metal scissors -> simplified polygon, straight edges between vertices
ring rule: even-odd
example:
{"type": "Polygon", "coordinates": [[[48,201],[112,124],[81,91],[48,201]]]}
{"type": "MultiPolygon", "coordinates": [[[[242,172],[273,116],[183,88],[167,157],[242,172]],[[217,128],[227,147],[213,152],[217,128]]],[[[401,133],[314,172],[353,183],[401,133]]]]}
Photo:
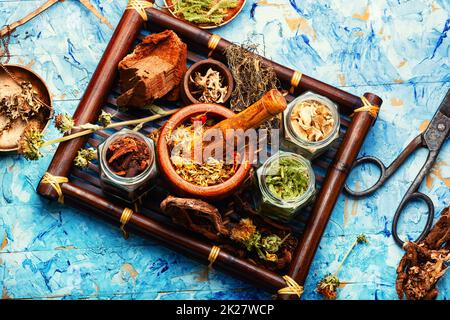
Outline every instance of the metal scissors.
{"type": "Polygon", "coordinates": [[[423,200],[426,204],[428,208],[427,222],[421,234],[415,242],[421,241],[428,233],[431,227],[434,216],[434,206],[432,200],[425,194],[418,191],[422,182],[432,167],[445,141],[450,135],[450,90],[448,90],[445,97],[441,103],[439,108],[431,120],[425,131],[412,140],[393,162],[387,168],[378,158],[371,156],[365,156],[357,159],[353,164],[353,168],[359,165],[370,163],[375,165],[380,169],[381,174],[377,182],[371,187],[362,191],[352,191],[346,183],[344,190],[349,194],[355,197],[360,197],[372,194],[382,186],[397,170],[411,154],[420,148],[426,148],[429,152],[426,160],[423,166],[402,199],[394,215],[392,226],[392,234],[396,243],[403,247],[403,242],[399,237],[397,231],[398,222],[402,211],[411,200],[423,200]]]}

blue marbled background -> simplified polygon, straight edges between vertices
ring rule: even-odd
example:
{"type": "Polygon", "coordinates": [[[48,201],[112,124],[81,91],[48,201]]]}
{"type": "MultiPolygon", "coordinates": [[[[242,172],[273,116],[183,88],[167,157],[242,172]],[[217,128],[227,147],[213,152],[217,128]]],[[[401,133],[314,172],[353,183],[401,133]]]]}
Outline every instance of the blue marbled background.
{"type": "MultiPolygon", "coordinates": [[[[255,36],[254,40],[265,44],[266,55],[276,61],[359,95],[367,91],[375,92],[384,99],[383,109],[360,154],[376,155],[388,164],[425,125],[433,115],[450,84],[450,2],[446,0],[365,0],[357,1],[335,0],[248,0],[242,14],[229,25],[217,30],[218,34],[239,43],[253,33],[266,36],[255,36]]],[[[56,148],[46,148],[44,159],[31,163],[15,155],[0,156],[0,288],[3,298],[94,299],[260,299],[272,296],[218,271],[212,271],[208,281],[203,281],[201,275],[206,267],[173,252],[158,243],[132,236],[128,241],[123,240],[119,230],[80,212],[42,199],[34,191],[56,148]]],[[[356,201],[341,195],[322,239],[305,286],[304,299],[320,299],[314,290],[317,281],[326,273],[334,271],[356,235],[363,232],[369,237],[370,245],[357,247],[338,276],[347,283],[339,292],[338,299],[396,299],[394,284],[396,267],[402,252],[395,244],[390,233],[390,226],[394,210],[425,159],[426,152],[421,151],[403,167],[384,188],[371,197],[356,201]]],[[[87,11],[78,1],[67,0],[58,4],[17,30],[11,40],[11,62],[29,66],[45,79],[52,93],[56,112],[73,112],[112,34],[112,30],[87,11]]],[[[446,143],[432,172],[421,189],[431,196],[438,212],[450,204],[450,144],[446,143]]],[[[44,2],[31,0],[0,0],[0,19],[2,25],[15,21],[44,2]]],[[[424,208],[419,206],[410,208],[402,221],[402,233],[411,238],[417,235],[426,218],[424,208]]],[[[91,3],[102,12],[113,26],[117,24],[126,5],[126,0],[96,0],[91,3]]],[[[450,276],[446,275],[439,284],[440,299],[450,299],[450,276]]],[[[369,167],[354,176],[364,182],[374,178],[378,172],[369,167]]],[[[47,131],[47,137],[57,137],[57,133],[53,128],[47,131]]]]}

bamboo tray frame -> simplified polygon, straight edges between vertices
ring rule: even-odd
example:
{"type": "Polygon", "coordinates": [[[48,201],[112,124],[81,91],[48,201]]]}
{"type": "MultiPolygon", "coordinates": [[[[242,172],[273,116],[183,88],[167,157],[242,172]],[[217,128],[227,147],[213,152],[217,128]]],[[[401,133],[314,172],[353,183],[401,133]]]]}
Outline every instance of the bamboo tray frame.
{"type": "MultiPolygon", "coordinates": [[[[350,117],[354,110],[362,106],[361,98],[266,59],[265,63],[272,64],[284,88],[291,89],[286,100],[291,101],[298,93],[309,90],[325,96],[339,104],[341,115],[341,133],[342,139],[336,148],[331,150],[313,162],[314,166],[327,171],[326,176],[317,175],[317,182],[322,185],[308,219],[304,224],[304,229],[290,265],[287,274],[299,284],[303,285],[323,232],[352,165],[374,120],[368,111],[356,113],[350,117]]],[[[74,118],[77,125],[96,121],[102,107],[115,104],[115,97],[108,94],[114,89],[117,73],[117,65],[133,46],[135,40],[141,38],[140,31],[144,26],[151,29],[172,29],[187,43],[189,50],[195,49],[197,53],[189,51],[188,59],[192,62],[202,59],[198,52],[223,61],[222,50],[232,43],[224,39],[171,16],[151,7],[149,2],[132,0],[125,11],[74,114],[74,118]],[[137,1],[141,6],[133,6],[137,1]]],[[[107,132],[100,131],[93,135],[78,138],[60,144],[48,168],[48,173],[54,176],[69,177],[69,182],[60,185],[65,201],[70,205],[105,218],[117,225],[121,225],[121,217],[126,207],[123,203],[111,201],[103,195],[98,184],[98,178],[73,167],[73,160],[78,150],[87,143],[95,147],[101,140],[108,136],[107,132]]],[[[151,205],[139,213],[133,212],[126,227],[138,233],[161,240],[171,247],[191,257],[195,257],[206,263],[214,244],[183,230],[151,213],[157,210],[158,204],[151,205]]],[[[273,293],[287,286],[286,277],[220,250],[214,265],[247,280],[273,293]]],[[[38,193],[47,198],[57,201],[58,195],[52,186],[41,181],[37,189],[38,193]]],[[[382,102],[381,98],[371,93],[363,94],[372,105],[381,106],[382,102]]],[[[298,296],[291,294],[278,294],[281,299],[292,299],[298,296]]],[[[120,120],[126,119],[127,114],[118,114],[120,120]]],[[[92,164],[91,169],[98,172],[98,168],[92,164]]]]}

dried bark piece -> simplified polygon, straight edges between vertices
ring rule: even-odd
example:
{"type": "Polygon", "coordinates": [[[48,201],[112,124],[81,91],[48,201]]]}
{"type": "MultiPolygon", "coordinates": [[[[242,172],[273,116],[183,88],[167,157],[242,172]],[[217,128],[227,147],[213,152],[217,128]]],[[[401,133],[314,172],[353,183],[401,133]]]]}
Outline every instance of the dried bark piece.
{"type": "Polygon", "coordinates": [[[171,217],[174,223],[181,225],[193,231],[200,233],[211,240],[218,241],[223,236],[229,235],[229,230],[223,225],[222,218],[217,208],[201,200],[188,198],[179,198],[171,196],[168,196],[160,205],[163,212],[171,217]]]}
{"type": "Polygon", "coordinates": [[[144,38],[131,54],[127,55],[119,64],[121,94],[117,100],[118,107],[142,107],[151,103],[156,99],[165,97],[169,100],[177,100],[179,96],[179,85],[186,70],[187,56],[187,47],[174,32],[169,30],[159,33],[150,35],[144,38]]]}
{"type": "Polygon", "coordinates": [[[436,284],[449,268],[445,264],[450,261],[450,214],[449,207],[443,210],[440,218],[430,231],[426,238],[421,243],[405,242],[403,247],[406,252],[402,258],[397,269],[396,291],[400,300],[405,295],[408,300],[424,300],[435,299],[438,294],[436,284]]]}

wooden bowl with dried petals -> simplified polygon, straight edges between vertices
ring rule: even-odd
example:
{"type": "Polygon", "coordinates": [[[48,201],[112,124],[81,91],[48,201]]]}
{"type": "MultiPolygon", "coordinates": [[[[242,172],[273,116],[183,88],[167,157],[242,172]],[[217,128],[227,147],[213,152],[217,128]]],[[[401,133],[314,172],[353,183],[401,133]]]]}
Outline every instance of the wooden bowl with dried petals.
{"type": "Polygon", "coordinates": [[[244,183],[249,176],[251,168],[251,164],[248,160],[248,155],[252,151],[243,152],[242,159],[236,167],[233,175],[223,182],[214,185],[202,186],[187,181],[178,174],[171,158],[171,149],[168,142],[172,134],[177,128],[191,120],[191,119],[200,115],[205,115],[210,119],[214,119],[218,121],[235,116],[234,112],[222,106],[214,104],[195,104],[183,108],[172,116],[161,129],[157,145],[157,155],[159,167],[162,177],[169,182],[176,192],[182,195],[205,199],[206,200],[218,200],[230,195],[237,191],[244,183]]]}
{"type": "MultiPolygon", "coordinates": [[[[244,7],[246,3],[246,0],[237,0],[236,7],[228,9],[222,21],[218,23],[207,22],[205,23],[200,23],[190,22],[202,29],[212,29],[220,27],[225,25],[229,23],[237,17],[244,7]]],[[[185,20],[183,14],[177,13],[175,11],[175,3],[181,0],[164,0],[165,7],[173,16],[181,20],[185,20]]],[[[216,1],[214,4],[218,3],[216,1]]]]}
{"type": "Polygon", "coordinates": [[[234,87],[234,80],[230,71],[224,64],[219,61],[212,59],[206,59],[194,63],[186,72],[183,78],[181,89],[181,98],[186,105],[206,103],[215,103],[223,105],[227,105],[229,103],[234,87]],[[211,82],[211,86],[218,89],[209,89],[205,90],[206,81],[211,82]],[[206,93],[206,100],[201,98],[202,94],[204,98],[206,93]]]}
{"type": "Polygon", "coordinates": [[[5,65],[7,72],[2,67],[0,70],[0,153],[17,152],[19,139],[28,126],[33,126],[43,131],[48,124],[52,114],[52,104],[50,92],[42,79],[35,73],[31,70],[25,67],[17,65],[5,65]],[[21,82],[29,82],[32,86],[32,91],[34,91],[37,97],[45,106],[41,107],[34,115],[25,120],[18,116],[13,119],[6,115],[13,112],[10,110],[5,110],[14,108],[24,110],[31,107],[26,102],[29,97],[29,90],[25,89],[27,93],[23,94],[24,90],[20,85],[21,82]],[[18,106],[20,102],[24,106],[18,106]]]}

